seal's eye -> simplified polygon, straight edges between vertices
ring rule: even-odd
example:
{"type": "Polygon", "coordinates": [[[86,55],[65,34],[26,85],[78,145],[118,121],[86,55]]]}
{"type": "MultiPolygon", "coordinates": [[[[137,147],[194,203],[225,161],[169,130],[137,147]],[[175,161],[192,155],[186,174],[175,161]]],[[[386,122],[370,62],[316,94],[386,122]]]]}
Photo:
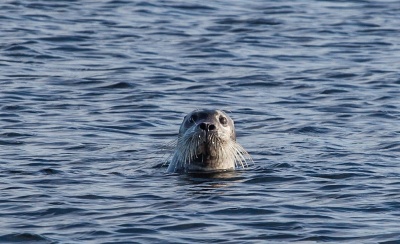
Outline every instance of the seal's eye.
{"type": "Polygon", "coordinates": [[[220,116],[219,118],[219,122],[223,125],[227,125],[227,118],[223,116],[220,116]]]}
{"type": "Polygon", "coordinates": [[[198,118],[199,117],[195,114],[194,114],[189,118],[189,122],[191,123],[195,123],[198,118]]]}

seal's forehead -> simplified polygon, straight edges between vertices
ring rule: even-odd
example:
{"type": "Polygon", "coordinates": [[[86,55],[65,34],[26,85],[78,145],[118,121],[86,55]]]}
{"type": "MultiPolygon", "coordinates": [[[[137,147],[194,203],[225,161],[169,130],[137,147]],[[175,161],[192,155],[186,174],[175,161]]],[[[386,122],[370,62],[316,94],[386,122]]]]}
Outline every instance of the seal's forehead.
{"type": "Polygon", "coordinates": [[[214,116],[223,115],[229,118],[230,118],[226,113],[221,110],[215,109],[199,109],[192,111],[192,112],[188,114],[191,115],[195,114],[201,117],[205,117],[214,116]]]}

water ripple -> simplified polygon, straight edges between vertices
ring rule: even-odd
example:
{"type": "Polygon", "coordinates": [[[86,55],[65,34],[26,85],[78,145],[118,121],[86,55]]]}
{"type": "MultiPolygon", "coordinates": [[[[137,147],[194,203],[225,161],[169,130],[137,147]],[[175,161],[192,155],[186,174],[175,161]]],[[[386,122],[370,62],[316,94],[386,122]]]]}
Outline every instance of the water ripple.
{"type": "Polygon", "coordinates": [[[0,203],[0,242],[75,243],[87,242],[102,243],[178,243],[221,242],[225,243],[292,242],[399,243],[400,172],[398,166],[400,151],[398,120],[400,116],[399,91],[400,50],[398,24],[399,9],[397,1],[294,1],[290,2],[244,1],[183,2],[172,0],[157,2],[115,0],[99,1],[72,1],[17,0],[4,2],[0,10],[1,27],[0,56],[0,175],[2,180],[0,203]],[[195,108],[221,108],[235,120],[238,140],[251,154],[255,164],[245,170],[209,175],[165,174],[165,160],[171,152],[183,117],[195,108]]]}

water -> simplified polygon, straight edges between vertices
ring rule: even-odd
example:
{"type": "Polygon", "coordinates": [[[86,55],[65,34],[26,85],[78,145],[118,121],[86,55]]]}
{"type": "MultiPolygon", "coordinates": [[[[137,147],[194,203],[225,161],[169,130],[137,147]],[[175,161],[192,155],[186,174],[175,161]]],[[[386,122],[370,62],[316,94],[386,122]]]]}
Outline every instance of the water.
{"type": "Polygon", "coordinates": [[[398,1],[208,1],[44,1],[6,0],[0,4],[0,178],[0,242],[71,243],[211,243],[278,243],[297,242],[396,243],[400,241],[400,142],[399,138],[400,98],[400,6],[398,1]],[[229,111],[236,124],[238,140],[252,156],[256,164],[247,169],[208,177],[168,174],[162,165],[170,150],[162,147],[175,138],[183,116],[195,108],[219,108],[229,111]]]}

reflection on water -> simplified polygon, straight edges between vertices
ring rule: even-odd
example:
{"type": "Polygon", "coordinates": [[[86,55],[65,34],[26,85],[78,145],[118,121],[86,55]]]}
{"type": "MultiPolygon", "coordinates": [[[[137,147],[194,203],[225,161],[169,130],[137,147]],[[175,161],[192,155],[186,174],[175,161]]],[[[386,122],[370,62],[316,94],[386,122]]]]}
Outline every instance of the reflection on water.
{"type": "Polygon", "coordinates": [[[243,181],[243,179],[241,176],[242,171],[223,171],[225,172],[203,173],[191,173],[186,175],[182,177],[186,184],[193,186],[189,189],[196,189],[196,191],[203,192],[217,188],[222,188],[230,186],[235,185],[235,183],[243,181]]]}

